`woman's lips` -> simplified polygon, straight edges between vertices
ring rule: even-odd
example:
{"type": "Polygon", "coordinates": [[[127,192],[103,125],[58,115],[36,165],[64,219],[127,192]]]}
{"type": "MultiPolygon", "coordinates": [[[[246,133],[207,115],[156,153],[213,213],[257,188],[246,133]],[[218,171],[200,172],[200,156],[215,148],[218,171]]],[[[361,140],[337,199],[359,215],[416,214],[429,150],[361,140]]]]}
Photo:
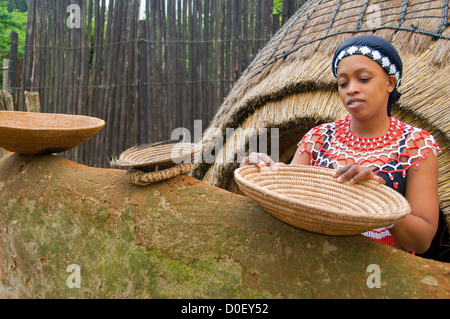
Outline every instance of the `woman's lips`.
{"type": "Polygon", "coordinates": [[[360,106],[364,101],[360,99],[352,99],[347,102],[347,106],[350,108],[356,108],[360,106]]]}

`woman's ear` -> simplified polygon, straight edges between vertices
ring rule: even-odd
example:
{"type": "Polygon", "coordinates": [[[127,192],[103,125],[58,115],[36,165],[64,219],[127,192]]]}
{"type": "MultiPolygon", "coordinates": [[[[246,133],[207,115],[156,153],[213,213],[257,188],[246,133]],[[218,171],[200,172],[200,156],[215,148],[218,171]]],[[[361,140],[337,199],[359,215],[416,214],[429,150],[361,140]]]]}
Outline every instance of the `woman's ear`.
{"type": "Polygon", "coordinates": [[[397,79],[395,75],[389,75],[388,78],[388,92],[391,93],[393,92],[396,87],[397,81],[397,79]]]}

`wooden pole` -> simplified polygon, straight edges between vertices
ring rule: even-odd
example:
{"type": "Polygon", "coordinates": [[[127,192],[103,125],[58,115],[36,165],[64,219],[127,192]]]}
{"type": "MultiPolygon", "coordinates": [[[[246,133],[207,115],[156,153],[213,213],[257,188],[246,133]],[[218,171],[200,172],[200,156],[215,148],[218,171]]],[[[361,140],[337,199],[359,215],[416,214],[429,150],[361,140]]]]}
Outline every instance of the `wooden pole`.
{"type": "MultiPolygon", "coordinates": [[[[13,111],[14,109],[13,100],[12,96],[9,92],[5,91],[0,91],[0,111],[13,111]]],[[[7,153],[8,153],[8,151],[0,147],[0,158],[7,153]]]]}
{"type": "Polygon", "coordinates": [[[9,74],[9,88],[12,92],[13,100],[15,104],[17,103],[18,89],[18,85],[16,85],[17,79],[20,75],[20,73],[18,77],[18,34],[15,32],[11,32],[10,41],[10,49],[9,74]]]}
{"type": "Polygon", "coordinates": [[[3,68],[2,66],[3,74],[3,89],[4,91],[9,90],[9,61],[8,59],[4,59],[3,62],[3,68]]]}
{"type": "Polygon", "coordinates": [[[40,112],[41,107],[40,104],[39,92],[29,92],[25,91],[24,93],[25,97],[25,101],[26,109],[27,112],[40,112]]]}
{"type": "Polygon", "coordinates": [[[0,111],[12,111],[14,110],[13,99],[11,94],[7,91],[0,91],[0,111]]]}

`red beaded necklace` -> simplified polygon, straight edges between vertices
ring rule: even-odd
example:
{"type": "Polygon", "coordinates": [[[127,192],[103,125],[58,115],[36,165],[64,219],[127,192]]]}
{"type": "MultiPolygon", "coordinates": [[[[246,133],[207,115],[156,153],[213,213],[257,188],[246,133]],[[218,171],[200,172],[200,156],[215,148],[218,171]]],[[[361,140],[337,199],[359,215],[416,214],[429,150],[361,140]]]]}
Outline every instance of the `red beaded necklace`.
{"type": "Polygon", "coordinates": [[[430,151],[438,152],[439,148],[432,135],[423,130],[404,123],[395,118],[390,117],[390,126],[388,131],[384,136],[373,138],[362,138],[353,134],[350,129],[351,117],[347,117],[336,122],[319,125],[306,134],[299,144],[301,152],[306,151],[311,155],[311,164],[317,166],[323,166],[337,168],[352,163],[373,168],[376,171],[387,173],[393,179],[392,173],[401,172],[405,176],[409,168],[418,166],[421,160],[425,158],[430,151]]]}
{"type": "MultiPolygon", "coordinates": [[[[432,151],[436,154],[440,150],[432,135],[423,130],[404,123],[394,118],[390,117],[390,126],[388,132],[383,136],[375,138],[362,138],[353,134],[350,129],[351,116],[349,116],[339,121],[320,125],[310,130],[298,144],[300,153],[308,152],[311,159],[311,165],[333,168],[335,169],[350,163],[371,167],[374,171],[388,174],[394,188],[399,189],[398,179],[394,180],[394,173],[401,173],[404,183],[408,169],[412,167],[417,168],[420,162],[432,151]]],[[[391,245],[396,244],[387,227],[362,234],[391,245]]]]}

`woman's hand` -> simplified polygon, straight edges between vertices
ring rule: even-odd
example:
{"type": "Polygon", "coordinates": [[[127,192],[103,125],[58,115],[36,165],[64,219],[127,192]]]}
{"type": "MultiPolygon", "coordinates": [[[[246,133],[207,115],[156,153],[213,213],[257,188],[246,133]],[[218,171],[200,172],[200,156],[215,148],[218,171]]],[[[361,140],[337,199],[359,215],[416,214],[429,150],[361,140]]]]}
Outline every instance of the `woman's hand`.
{"type": "Polygon", "coordinates": [[[251,165],[255,165],[259,168],[266,166],[268,166],[273,170],[277,170],[279,166],[283,166],[286,164],[282,163],[275,163],[267,154],[261,153],[257,153],[253,152],[248,156],[244,158],[242,164],[241,162],[240,167],[248,166],[251,165]]]}
{"type": "Polygon", "coordinates": [[[348,164],[336,170],[333,176],[336,177],[338,182],[350,181],[351,184],[354,184],[361,180],[368,179],[375,180],[381,184],[385,184],[385,180],[381,177],[374,173],[370,168],[362,166],[355,164],[348,164]]]}

